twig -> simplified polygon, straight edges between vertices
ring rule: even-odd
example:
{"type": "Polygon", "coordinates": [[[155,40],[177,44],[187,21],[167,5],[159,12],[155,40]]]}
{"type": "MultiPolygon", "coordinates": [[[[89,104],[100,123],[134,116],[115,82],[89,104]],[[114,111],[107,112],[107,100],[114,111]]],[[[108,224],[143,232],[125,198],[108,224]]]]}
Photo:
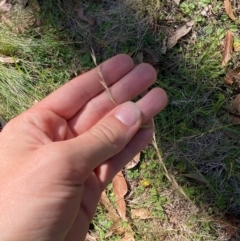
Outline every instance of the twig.
{"type": "Polygon", "coordinates": [[[170,175],[164,163],[159,149],[158,146],[156,138],[156,130],[154,122],[154,119],[152,119],[153,125],[153,141],[152,143],[157,153],[157,155],[158,159],[164,170],[164,174],[166,177],[172,184],[185,198],[189,200],[189,199],[182,188],[179,186],[175,178],[173,177],[175,176],[170,175]]]}

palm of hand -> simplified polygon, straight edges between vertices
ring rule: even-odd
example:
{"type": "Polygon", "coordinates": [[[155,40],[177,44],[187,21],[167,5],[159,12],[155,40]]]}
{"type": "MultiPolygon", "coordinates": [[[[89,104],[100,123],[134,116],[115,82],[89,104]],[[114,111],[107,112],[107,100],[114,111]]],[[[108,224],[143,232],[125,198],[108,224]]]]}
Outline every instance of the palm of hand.
{"type": "MultiPolygon", "coordinates": [[[[166,95],[162,90],[156,89],[137,103],[142,113],[141,122],[136,124],[132,130],[117,128],[116,133],[111,131],[108,126],[111,121],[111,114],[114,110],[115,105],[102,90],[97,72],[94,70],[75,79],[9,123],[0,136],[0,141],[3,145],[0,157],[0,177],[2,181],[0,185],[0,203],[4,202],[0,217],[0,221],[5,222],[4,233],[1,241],[6,237],[10,240],[59,240],[63,241],[84,240],[90,222],[94,214],[101,193],[112,178],[134,155],[147,145],[151,138],[151,132],[147,129],[139,129],[140,125],[147,122],[166,105],[166,95]],[[149,107],[149,103],[153,100],[158,100],[159,104],[149,107]],[[119,138],[120,133],[126,131],[126,137],[119,138]],[[9,146],[14,146],[14,150],[9,154],[9,146]],[[14,234],[11,227],[15,229],[14,234]]],[[[106,62],[101,66],[103,75],[117,103],[122,103],[131,99],[139,94],[155,81],[155,74],[152,68],[145,64],[134,69],[132,61],[128,57],[121,55],[106,62]],[[113,73],[112,68],[118,65],[118,69],[113,73]]]]}

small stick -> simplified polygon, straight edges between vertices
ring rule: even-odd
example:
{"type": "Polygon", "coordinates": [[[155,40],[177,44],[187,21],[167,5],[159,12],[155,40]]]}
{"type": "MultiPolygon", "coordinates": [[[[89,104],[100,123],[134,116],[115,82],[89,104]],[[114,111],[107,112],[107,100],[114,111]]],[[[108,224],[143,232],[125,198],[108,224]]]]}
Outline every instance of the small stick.
{"type": "Polygon", "coordinates": [[[156,151],[157,156],[160,164],[162,165],[164,172],[165,176],[176,189],[177,190],[187,199],[190,200],[182,188],[182,187],[179,186],[176,180],[173,175],[170,175],[165,165],[161,155],[160,151],[158,147],[156,136],[156,128],[154,123],[154,119],[152,119],[153,125],[153,139],[152,143],[156,151]]]}

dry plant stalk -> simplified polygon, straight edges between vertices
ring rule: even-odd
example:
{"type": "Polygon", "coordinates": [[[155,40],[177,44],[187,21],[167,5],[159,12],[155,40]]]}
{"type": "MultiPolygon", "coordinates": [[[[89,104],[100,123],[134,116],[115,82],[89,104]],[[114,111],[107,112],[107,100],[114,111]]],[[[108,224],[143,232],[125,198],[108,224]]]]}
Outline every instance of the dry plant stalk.
{"type": "Polygon", "coordinates": [[[229,61],[230,61],[232,57],[233,41],[233,33],[229,30],[228,29],[224,42],[224,50],[222,58],[222,67],[228,66],[227,65],[229,61]]]}
{"type": "Polygon", "coordinates": [[[154,122],[154,119],[152,119],[153,127],[153,139],[152,143],[157,153],[157,155],[158,159],[164,170],[164,174],[167,178],[172,184],[185,198],[189,200],[189,199],[182,188],[179,186],[175,178],[173,177],[175,176],[170,175],[164,163],[159,149],[157,143],[156,137],[156,133],[155,129],[156,130],[154,122]]]}
{"type": "Polygon", "coordinates": [[[95,50],[91,49],[92,50],[91,52],[91,56],[95,65],[99,76],[101,80],[100,81],[101,84],[106,91],[107,94],[110,100],[116,105],[117,105],[117,104],[113,96],[104,79],[100,68],[97,64],[96,57],[94,53],[94,51],[95,50]]]}

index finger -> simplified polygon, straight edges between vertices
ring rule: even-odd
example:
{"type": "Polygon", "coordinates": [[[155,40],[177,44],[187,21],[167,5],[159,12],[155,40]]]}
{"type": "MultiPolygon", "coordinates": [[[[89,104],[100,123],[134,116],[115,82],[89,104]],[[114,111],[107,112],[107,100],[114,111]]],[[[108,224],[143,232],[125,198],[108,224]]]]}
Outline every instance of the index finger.
{"type": "MultiPolygon", "coordinates": [[[[102,79],[98,72],[97,68],[94,69],[75,78],[64,85],[34,106],[34,108],[42,108],[47,109],[54,112],[54,113],[67,120],[71,118],[89,101],[104,90],[101,83],[102,79]]],[[[134,64],[132,59],[128,55],[120,54],[104,62],[100,66],[101,73],[107,86],[110,86],[119,80],[134,68],[134,64]]]]}

